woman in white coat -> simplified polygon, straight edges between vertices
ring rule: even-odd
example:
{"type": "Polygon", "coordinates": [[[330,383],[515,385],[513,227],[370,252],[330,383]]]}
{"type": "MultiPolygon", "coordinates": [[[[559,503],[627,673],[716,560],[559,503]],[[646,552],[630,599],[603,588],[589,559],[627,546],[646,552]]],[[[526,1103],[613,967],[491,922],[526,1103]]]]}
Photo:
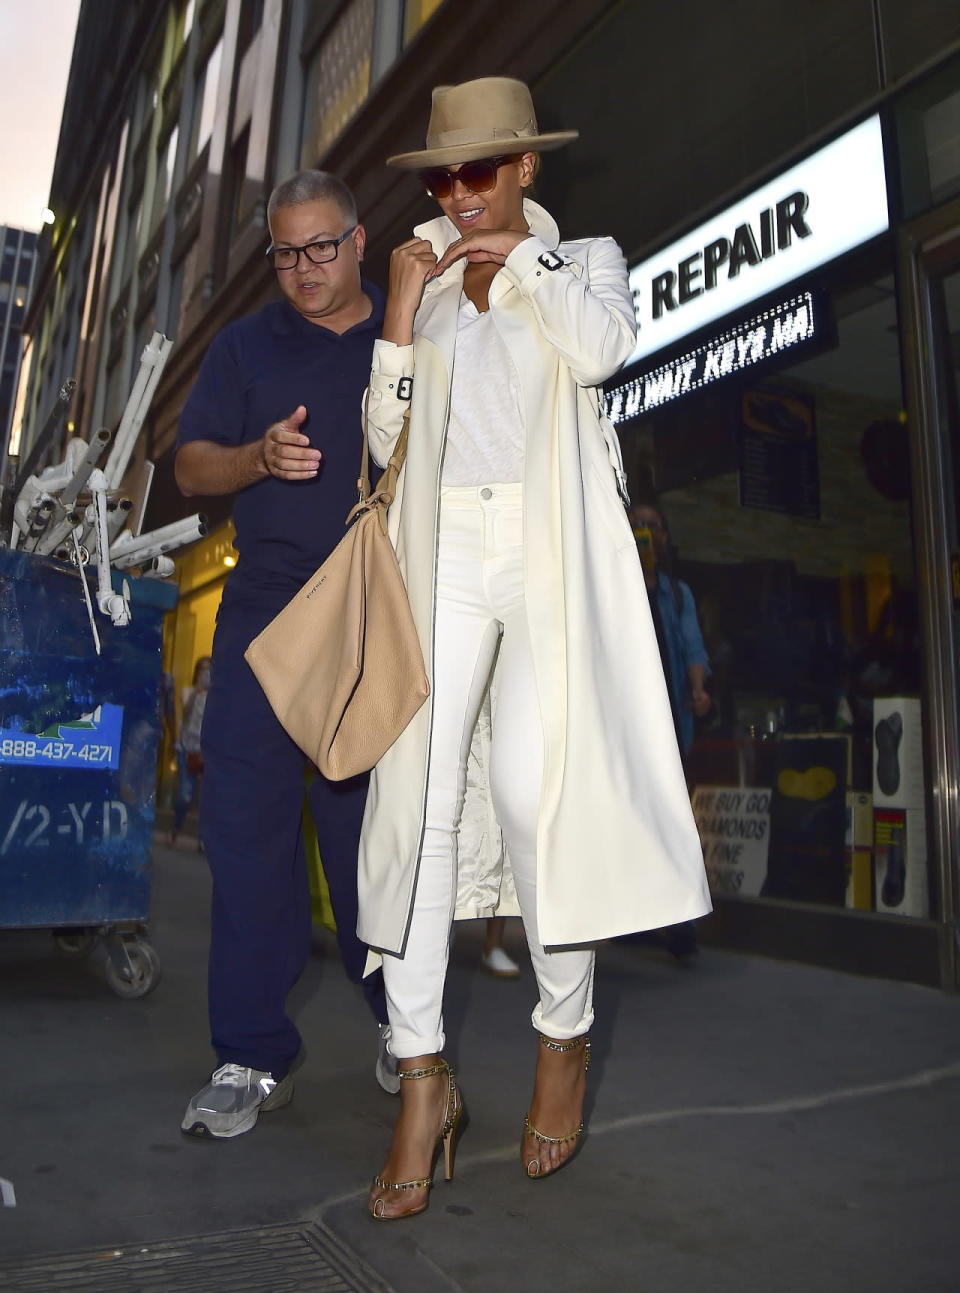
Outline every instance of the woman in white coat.
{"type": "Polygon", "coordinates": [[[360,857],[360,934],[383,958],[393,1054],[398,1060],[402,1103],[386,1163],[372,1185],[367,1206],[377,1220],[408,1216],[426,1209],[436,1151],[443,1142],[448,1180],[462,1103],[443,1051],[442,999],[452,917],[521,913],[540,995],[532,1019],[539,1038],[534,1089],[521,1140],[521,1162],[528,1177],[546,1177],[570,1159],[581,1137],[596,940],[694,918],[709,910],[701,853],[691,815],[639,562],[620,494],[624,482],[614,432],[601,416],[599,386],[627,360],[635,344],[635,315],[622,252],[610,238],[562,242],[552,217],[524,196],[536,174],[539,153],[576,139],[576,132],[539,133],[527,86],[505,77],[435,89],[426,150],[391,158],[388,164],[417,172],[443,212],[393,252],[383,338],[376,345],[368,403],[371,448],[385,463],[410,410],[409,451],[389,521],[431,680],[431,697],[373,772],[360,857]]]}

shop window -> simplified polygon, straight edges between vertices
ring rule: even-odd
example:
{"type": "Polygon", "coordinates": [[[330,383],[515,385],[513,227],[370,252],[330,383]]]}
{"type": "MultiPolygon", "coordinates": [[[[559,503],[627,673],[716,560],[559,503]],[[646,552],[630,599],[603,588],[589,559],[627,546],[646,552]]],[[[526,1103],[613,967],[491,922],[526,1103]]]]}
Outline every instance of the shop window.
{"type": "Polygon", "coordinates": [[[352,0],[328,29],[309,61],[306,78],[306,113],[304,143],[304,165],[313,165],[322,159],[330,146],[366,100],[370,86],[376,0],[352,0]]]}
{"type": "Polygon", "coordinates": [[[443,0],[407,0],[404,7],[404,44],[408,43],[426,23],[440,6],[443,0]]]}
{"type": "Polygon", "coordinates": [[[926,797],[921,734],[924,683],[911,517],[911,459],[900,381],[898,321],[891,252],[887,246],[859,254],[842,270],[831,270],[822,289],[825,313],[835,319],[835,343],[751,379],[731,378],[676,400],[621,431],[635,503],[634,524],[649,568],[650,597],[669,632],[680,584],[690,587],[709,662],[710,712],[694,719],[686,657],[680,647],[663,651],[709,873],[716,893],[782,899],[926,918],[930,911],[924,846],[926,797]],[[668,530],[655,532],[661,516],[668,530]]]}

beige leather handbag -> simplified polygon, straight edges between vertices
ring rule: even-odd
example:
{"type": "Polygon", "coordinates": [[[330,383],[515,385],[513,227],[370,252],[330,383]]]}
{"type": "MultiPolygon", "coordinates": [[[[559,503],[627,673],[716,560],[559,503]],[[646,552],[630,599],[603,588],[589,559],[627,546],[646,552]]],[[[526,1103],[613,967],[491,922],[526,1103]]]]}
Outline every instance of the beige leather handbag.
{"type": "Polygon", "coordinates": [[[244,655],[263,689],[281,725],[327,778],[339,781],[371,769],[402,732],[430,693],[423,658],[398,561],[387,531],[387,510],[394,498],[398,478],[406,453],[409,419],[407,413],[394,452],[374,491],[370,490],[366,409],[358,501],[347,517],[347,533],[316,573],[249,646],[244,655]]]}

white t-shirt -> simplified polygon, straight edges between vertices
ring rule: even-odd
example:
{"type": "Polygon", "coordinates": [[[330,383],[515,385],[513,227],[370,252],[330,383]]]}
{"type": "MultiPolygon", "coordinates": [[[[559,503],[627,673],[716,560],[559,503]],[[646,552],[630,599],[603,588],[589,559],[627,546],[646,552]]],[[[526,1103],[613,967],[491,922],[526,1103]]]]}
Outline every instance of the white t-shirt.
{"type": "Polygon", "coordinates": [[[464,294],[460,305],[451,390],[450,417],[441,477],[442,485],[455,486],[518,483],[523,477],[524,435],[519,378],[513,361],[498,332],[489,310],[481,313],[464,294]]]}

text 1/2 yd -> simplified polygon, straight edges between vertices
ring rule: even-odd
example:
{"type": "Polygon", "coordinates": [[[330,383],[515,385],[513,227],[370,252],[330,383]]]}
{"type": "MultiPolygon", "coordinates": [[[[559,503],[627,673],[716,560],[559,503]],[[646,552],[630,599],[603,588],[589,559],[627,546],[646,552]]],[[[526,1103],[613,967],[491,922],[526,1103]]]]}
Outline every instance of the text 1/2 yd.
{"type": "Polygon", "coordinates": [[[129,828],[128,807],[120,800],[49,805],[24,799],[16,807],[7,826],[0,820],[0,830],[3,834],[0,844],[0,858],[13,849],[46,849],[59,840],[80,846],[92,842],[116,842],[126,840],[129,828]]]}

